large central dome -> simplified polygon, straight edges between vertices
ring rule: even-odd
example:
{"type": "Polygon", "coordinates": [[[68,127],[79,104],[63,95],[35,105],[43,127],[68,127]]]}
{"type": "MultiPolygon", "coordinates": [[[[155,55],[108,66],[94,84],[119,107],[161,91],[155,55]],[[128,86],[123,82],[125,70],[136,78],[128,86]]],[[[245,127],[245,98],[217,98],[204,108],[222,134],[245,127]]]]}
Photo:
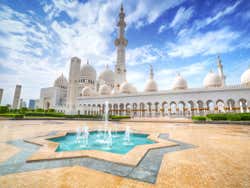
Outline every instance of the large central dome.
{"type": "Polygon", "coordinates": [[[101,72],[99,76],[99,80],[101,83],[102,84],[104,83],[110,86],[113,86],[115,82],[115,75],[113,71],[112,70],[111,71],[107,65],[105,69],[105,70],[101,72]]]}
{"type": "Polygon", "coordinates": [[[84,64],[81,69],[80,73],[80,77],[81,77],[86,80],[91,80],[95,81],[96,79],[96,71],[87,61],[87,64],[84,64]]]}

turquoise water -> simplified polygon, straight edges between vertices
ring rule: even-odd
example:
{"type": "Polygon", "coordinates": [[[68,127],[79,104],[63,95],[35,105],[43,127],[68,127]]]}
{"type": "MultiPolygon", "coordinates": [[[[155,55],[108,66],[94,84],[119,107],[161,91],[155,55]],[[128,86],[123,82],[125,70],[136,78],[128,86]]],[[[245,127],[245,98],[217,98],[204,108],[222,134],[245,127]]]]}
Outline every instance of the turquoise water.
{"type": "Polygon", "coordinates": [[[86,145],[84,144],[85,142],[81,140],[80,142],[76,142],[77,138],[76,133],[69,133],[65,136],[63,137],[48,139],[55,142],[59,143],[58,149],[57,147],[56,152],[68,151],[85,150],[98,150],[115,153],[121,154],[125,154],[138,145],[148,144],[152,144],[156,142],[153,141],[148,139],[148,135],[146,134],[137,134],[131,133],[130,136],[130,140],[128,143],[125,139],[125,133],[124,131],[120,132],[112,132],[112,147],[107,144],[103,143],[103,139],[105,136],[104,132],[100,132],[94,131],[96,132],[90,132],[89,135],[88,140],[88,144],[86,145]]]}

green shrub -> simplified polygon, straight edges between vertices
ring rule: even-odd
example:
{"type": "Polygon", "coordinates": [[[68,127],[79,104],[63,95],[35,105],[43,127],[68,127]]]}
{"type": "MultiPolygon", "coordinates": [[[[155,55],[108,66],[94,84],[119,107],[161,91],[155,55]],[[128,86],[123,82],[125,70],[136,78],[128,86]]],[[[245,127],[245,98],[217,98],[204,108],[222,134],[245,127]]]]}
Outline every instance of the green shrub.
{"type": "Polygon", "coordinates": [[[250,113],[241,113],[243,114],[239,114],[242,121],[250,121],[250,113]]]}
{"type": "Polygon", "coordinates": [[[103,117],[99,115],[65,115],[66,118],[83,118],[96,119],[100,119],[103,117]]]}
{"type": "Polygon", "coordinates": [[[65,116],[64,113],[49,112],[44,113],[46,112],[27,112],[26,111],[25,116],[36,116],[40,117],[38,116],[45,117],[64,117],[65,116]]]}
{"type": "Polygon", "coordinates": [[[1,113],[5,113],[9,112],[9,107],[7,106],[0,106],[0,113],[3,114],[1,113]]]}
{"type": "Polygon", "coordinates": [[[1,117],[6,117],[16,119],[21,119],[25,116],[22,114],[14,114],[6,113],[4,114],[0,114],[1,117]]]}
{"type": "Polygon", "coordinates": [[[226,114],[227,120],[232,121],[240,121],[241,120],[241,116],[238,114],[226,114]]]}
{"type": "Polygon", "coordinates": [[[44,112],[44,109],[39,108],[34,111],[38,112],[44,112]]]}
{"type": "Polygon", "coordinates": [[[206,121],[206,117],[204,116],[192,116],[192,120],[199,121],[206,121]]]}
{"type": "Polygon", "coordinates": [[[227,120],[227,115],[225,114],[209,114],[208,113],[207,118],[214,121],[221,120],[227,120]]]}
{"type": "Polygon", "coordinates": [[[131,117],[129,116],[120,116],[112,115],[108,117],[112,120],[115,120],[128,119],[131,117]]]}

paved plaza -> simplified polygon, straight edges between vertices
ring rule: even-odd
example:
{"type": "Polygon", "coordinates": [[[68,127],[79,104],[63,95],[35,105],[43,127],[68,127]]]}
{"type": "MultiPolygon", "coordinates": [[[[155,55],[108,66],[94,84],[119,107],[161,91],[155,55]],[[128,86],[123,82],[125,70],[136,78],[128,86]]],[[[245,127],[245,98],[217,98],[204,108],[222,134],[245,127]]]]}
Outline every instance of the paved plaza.
{"type": "MultiPolygon", "coordinates": [[[[49,160],[33,162],[26,162],[41,146],[25,142],[27,140],[56,134],[62,131],[75,131],[78,127],[83,125],[83,121],[54,121],[38,120],[36,121],[0,121],[0,148],[1,152],[0,163],[0,187],[13,187],[17,186],[24,187],[117,187],[226,187],[249,187],[250,173],[250,127],[237,125],[212,125],[185,123],[166,123],[162,122],[155,123],[123,122],[119,123],[119,129],[123,129],[129,125],[134,132],[145,132],[153,134],[159,134],[159,138],[176,144],[166,147],[150,149],[143,157],[137,165],[133,166],[128,166],[111,160],[107,161],[87,157],[62,159],[58,160],[49,160]]],[[[85,122],[90,129],[97,129],[103,122],[85,122]]],[[[113,127],[115,123],[110,122],[109,125],[113,127]]]]}

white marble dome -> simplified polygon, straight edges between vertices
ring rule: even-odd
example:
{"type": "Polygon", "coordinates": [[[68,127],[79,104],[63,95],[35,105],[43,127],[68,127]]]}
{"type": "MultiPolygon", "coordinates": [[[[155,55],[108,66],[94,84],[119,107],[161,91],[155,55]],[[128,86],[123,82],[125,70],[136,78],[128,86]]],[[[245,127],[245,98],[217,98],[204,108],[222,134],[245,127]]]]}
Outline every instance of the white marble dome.
{"type": "Polygon", "coordinates": [[[159,89],[158,88],[156,81],[152,79],[148,79],[146,83],[144,91],[147,92],[155,92],[159,89]]]}
{"type": "Polygon", "coordinates": [[[82,96],[92,96],[93,94],[93,90],[88,86],[87,86],[83,88],[81,94],[82,92],[82,96]]]}
{"type": "Polygon", "coordinates": [[[106,66],[105,70],[100,73],[99,77],[99,81],[109,85],[114,85],[115,81],[115,75],[113,71],[106,66]]]}
{"type": "Polygon", "coordinates": [[[136,88],[131,84],[126,81],[122,83],[120,87],[120,93],[128,94],[133,93],[135,92],[136,88]]]}
{"type": "Polygon", "coordinates": [[[178,74],[175,79],[173,84],[173,88],[174,90],[187,89],[188,88],[187,83],[187,81],[179,74],[178,74]]]}
{"type": "Polygon", "coordinates": [[[250,86],[250,67],[242,74],[241,79],[241,84],[243,85],[250,86]]]}
{"type": "Polygon", "coordinates": [[[110,95],[111,94],[111,90],[109,86],[106,84],[104,84],[100,86],[99,90],[99,94],[102,95],[110,95]]]}
{"type": "Polygon", "coordinates": [[[95,81],[96,79],[96,71],[88,62],[82,66],[80,73],[80,77],[84,79],[89,80],[95,81]]]}
{"type": "Polygon", "coordinates": [[[203,84],[205,88],[221,87],[222,86],[222,82],[220,76],[212,71],[210,71],[206,76],[204,79],[203,84]]]}
{"type": "Polygon", "coordinates": [[[62,73],[54,82],[54,87],[67,88],[68,84],[68,82],[66,78],[62,73]]]}

